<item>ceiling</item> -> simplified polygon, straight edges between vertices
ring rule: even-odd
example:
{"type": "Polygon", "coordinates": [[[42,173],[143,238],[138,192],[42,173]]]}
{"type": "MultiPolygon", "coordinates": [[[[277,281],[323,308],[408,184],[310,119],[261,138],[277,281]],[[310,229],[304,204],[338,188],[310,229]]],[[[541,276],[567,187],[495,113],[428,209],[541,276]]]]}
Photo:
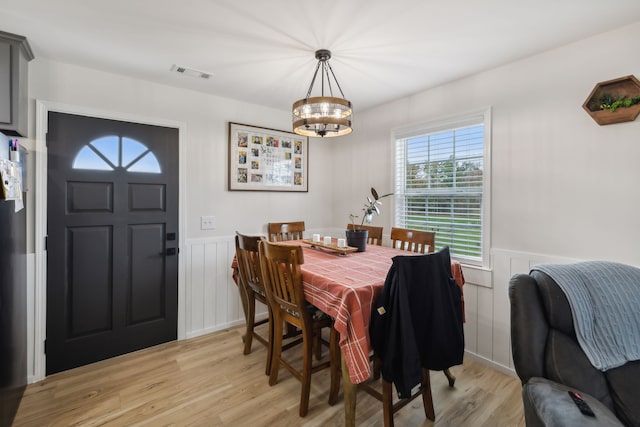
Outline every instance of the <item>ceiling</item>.
{"type": "Polygon", "coordinates": [[[346,97],[353,102],[355,113],[389,101],[599,33],[640,21],[640,0],[539,0],[526,2],[510,0],[216,0],[3,0],[0,4],[0,30],[27,36],[35,56],[236,99],[284,110],[290,109],[293,102],[306,94],[315,66],[314,50],[331,49],[333,56],[330,62],[346,97]],[[212,73],[212,78],[205,80],[170,71],[173,64],[212,73]]]}

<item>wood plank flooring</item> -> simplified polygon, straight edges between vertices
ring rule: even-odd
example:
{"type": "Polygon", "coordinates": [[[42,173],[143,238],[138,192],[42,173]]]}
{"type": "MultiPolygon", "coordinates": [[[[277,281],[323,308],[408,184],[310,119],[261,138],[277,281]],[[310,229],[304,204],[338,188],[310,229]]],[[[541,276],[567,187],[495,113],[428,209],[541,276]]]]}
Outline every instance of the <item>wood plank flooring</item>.
{"type": "MultiPolygon", "coordinates": [[[[264,372],[266,349],[255,341],[251,355],[244,356],[241,335],[244,328],[235,328],[183,341],[169,343],[54,375],[27,387],[13,426],[314,426],[344,426],[343,393],[335,406],[328,406],[329,371],[325,370],[313,375],[309,413],[304,419],[298,416],[300,383],[282,368],[277,385],[270,387],[264,372]]],[[[394,416],[396,426],[524,426],[519,379],[498,372],[466,356],[464,365],[451,368],[457,379],[455,388],[449,388],[445,376],[440,372],[431,372],[431,379],[436,423],[426,420],[420,399],[415,400],[394,416]]],[[[365,393],[359,391],[356,418],[357,426],[382,426],[382,404],[365,393]]]]}

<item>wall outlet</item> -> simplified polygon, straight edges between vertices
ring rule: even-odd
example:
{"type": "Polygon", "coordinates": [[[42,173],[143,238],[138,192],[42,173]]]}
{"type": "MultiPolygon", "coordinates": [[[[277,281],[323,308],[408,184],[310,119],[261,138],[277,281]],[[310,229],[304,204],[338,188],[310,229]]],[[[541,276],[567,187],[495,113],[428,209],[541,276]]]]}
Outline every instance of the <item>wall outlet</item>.
{"type": "Polygon", "coordinates": [[[216,227],[215,222],[215,216],[201,216],[201,230],[215,230],[216,227]]]}

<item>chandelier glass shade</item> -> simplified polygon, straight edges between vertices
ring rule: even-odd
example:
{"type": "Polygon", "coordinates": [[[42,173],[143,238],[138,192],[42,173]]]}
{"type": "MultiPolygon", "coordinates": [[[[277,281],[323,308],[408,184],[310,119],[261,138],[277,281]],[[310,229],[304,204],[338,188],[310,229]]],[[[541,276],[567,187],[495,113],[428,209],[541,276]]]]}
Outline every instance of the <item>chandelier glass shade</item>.
{"type": "Polygon", "coordinates": [[[331,51],[323,49],[316,51],[315,56],[318,61],[314,75],[305,98],[294,102],[292,110],[293,131],[297,134],[314,137],[332,137],[345,135],[352,132],[352,103],[346,99],[328,61],[331,57],[331,51]],[[321,96],[311,96],[312,91],[320,70],[321,96]],[[342,97],[334,97],[333,90],[334,84],[342,97]],[[325,85],[327,86],[329,96],[325,96],[325,85]]]}

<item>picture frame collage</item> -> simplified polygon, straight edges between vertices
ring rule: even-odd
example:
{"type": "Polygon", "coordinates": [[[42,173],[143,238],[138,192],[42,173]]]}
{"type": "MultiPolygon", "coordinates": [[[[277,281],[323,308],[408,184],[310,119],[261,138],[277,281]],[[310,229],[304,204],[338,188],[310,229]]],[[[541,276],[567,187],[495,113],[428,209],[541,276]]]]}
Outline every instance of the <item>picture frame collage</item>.
{"type": "Polygon", "coordinates": [[[230,122],[229,127],[229,175],[228,179],[230,191],[277,191],[308,192],[308,138],[294,133],[267,128],[230,122]]]}

